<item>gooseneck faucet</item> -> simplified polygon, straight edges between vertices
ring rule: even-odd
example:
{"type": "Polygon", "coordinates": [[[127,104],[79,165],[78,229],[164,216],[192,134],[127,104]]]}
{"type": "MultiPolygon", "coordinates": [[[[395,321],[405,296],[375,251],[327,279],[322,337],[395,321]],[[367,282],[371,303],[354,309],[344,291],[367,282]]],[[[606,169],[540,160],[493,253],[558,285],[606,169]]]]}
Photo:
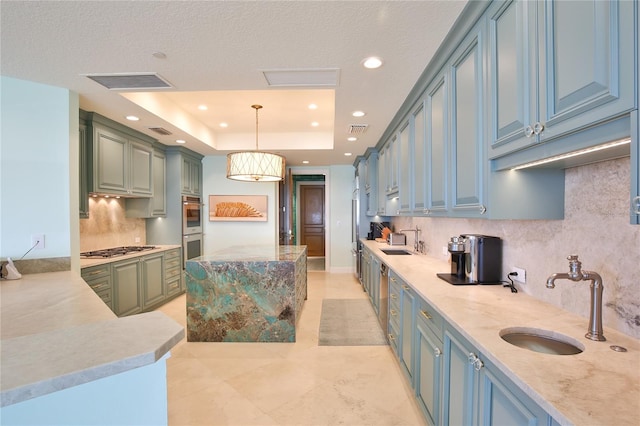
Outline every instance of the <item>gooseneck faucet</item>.
{"type": "Polygon", "coordinates": [[[570,273],[555,273],[548,277],[546,287],[550,289],[555,288],[555,279],[567,279],[574,281],[590,280],[591,298],[590,315],[588,331],[585,337],[591,340],[598,341],[605,341],[606,339],[603,334],[602,319],[602,303],[603,285],[601,276],[594,272],[581,270],[581,263],[578,259],[577,255],[568,255],[570,273]]]}
{"type": "Polygon", "coordinates": [[[416,225],[415,229],[406,229],[398,231],[400,232],[405,232],[409,231],[415,233],[414,246],[414,252],[417,253],[419,252],[419,246],[420,248],[419,242],[419,238],[420,228],[416,225]]]}

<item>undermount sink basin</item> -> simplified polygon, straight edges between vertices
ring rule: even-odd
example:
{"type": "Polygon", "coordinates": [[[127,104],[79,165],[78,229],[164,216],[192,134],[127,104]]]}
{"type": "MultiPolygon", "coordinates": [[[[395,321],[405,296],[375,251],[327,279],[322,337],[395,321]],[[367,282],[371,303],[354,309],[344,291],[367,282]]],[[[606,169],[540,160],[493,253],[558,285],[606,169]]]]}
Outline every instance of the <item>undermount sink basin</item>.
{"type": "Polygon", "coordinates": [[[541,353],[560,355],[571,355],[578,354],[584,351],[584,346],[577,341],[567,336],[551,331],[541,329],[521,327],[505,328],[499,332],[502,339],[511,344],[522,348],[541,353]]]}
{"type": "Polygon", "coordinates": [[[388,255],[410,255],[412,254],[408,251],[400,249],[381,249],[382,252],[388,255]]]}

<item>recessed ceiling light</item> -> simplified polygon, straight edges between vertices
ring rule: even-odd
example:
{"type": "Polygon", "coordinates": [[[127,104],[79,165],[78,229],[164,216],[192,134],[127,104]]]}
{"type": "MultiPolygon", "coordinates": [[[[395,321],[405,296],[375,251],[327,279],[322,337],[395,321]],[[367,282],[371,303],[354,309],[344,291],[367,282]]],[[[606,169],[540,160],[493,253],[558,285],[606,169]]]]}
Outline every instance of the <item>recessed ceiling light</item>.
{"type": "Polygon", "coordinates": [[[176,143],[181,144],[185,144],[186,142],[186,141],[181,139],[177,139],[176,142],[176,143]]]}
{"type": "Polygon", "coordinates": [[[314,110],[318,108],[318,106],[317,105],[312,103],[313,104],[309,104],[308,107],[309,109],[314,110]]]}
{"type": "Polygon", "coordinates": [[[349,152],[348,152],[343,154],[346,156],[350,156],[353,154],[349,152]]]}
{"type": "Polygon", "coordinates": [[[351,137],[347,138],[347,140],[352,142],[357,140],[357,137],[351,137]]]}
{"type": "Polygon", "coordinates": [[[303,160],[302,163],[305,164],[309,164],[309,161],[307,160],[303,160]]]}
{"type": "Polygon", "coordinates": [[[228,123],[224,122],[221,122],[219,125],[221,126],[219,127],[226,128],[228,127],[228,123]]]}
{"type": "Polygon", "coordinates": [[[131,115],[127,115],[129,116],[126,116],[126,119],[130,121],[139,121],[139,117],[131,115]]]}
{"type": "Polygon", "coordinates": [[[320,126],[319,125],[319,123],[314,121],[314,122],[311,123],[311,126],[316,127],[320,126]]]}
{"type": "Polygon", "coordinates": [[[200,105],[199,104],[198,109],[204,111],[208,110],[208,107],[207,106],[203,104],[204,105],[200,105]]]}
{"type": "Polygon", "coordinates": [[[382,59],[378,57],[368,57],[370,58],[365,58],[362,63],[365,68],[370,69],[375,69],[381,67],[383,63],[382,59]]]}
{"type": "Polygon", "coordinates": [[[365,116],[365,112],[361,111],[354,111],[352,114],[353,117],[361,117],[365,116]]]}

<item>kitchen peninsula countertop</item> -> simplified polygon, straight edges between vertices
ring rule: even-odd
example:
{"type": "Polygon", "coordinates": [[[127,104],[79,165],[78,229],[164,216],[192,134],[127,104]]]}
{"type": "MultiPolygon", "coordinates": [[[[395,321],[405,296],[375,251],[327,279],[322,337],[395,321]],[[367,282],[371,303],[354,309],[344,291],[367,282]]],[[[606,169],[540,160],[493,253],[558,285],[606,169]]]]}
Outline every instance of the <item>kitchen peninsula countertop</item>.
{"type": "Polygon", "coordinates": [[[77,273],[66,271],[23,275],[20,280],[0,281],[1,335],[0,406],[6,406],[147,365],[155,363],[184,337],[184,328],[161,312],[151,312],[118,319],[77,273]]]}
{"type": "Polygon", "coordinates": [[[132,253],[120,256],[109,257],[101,258],[80,258],[80,264],[81,268],[85,268],[128,259],[147,255],[182,247],[179,245],[154,245],[155,248],[153,249],[137,252],[132,253]]]}
{"type": "MultiPolygon", "coordinates": [[[[421,255],[401,256],[388,256],[379,250],[389,245],[362,239],[363,244],[404,280],[428,302],[459,332],[489,360],[556,420],[561,424],[590,425],[637,425],[640,418],[640,341],[610,328],[604,328],[605,342],[592,341],[583,337],[587,331],[588,319],[569,312],[520,292],[515,294],[500,286],[454,286],[437,277],[436,273],[448,273],[451,267],[447,262],[421,255]],[[555,331],[575,339],[585,347],[584,352],[576,355],[551,355],[534,352],[511,345],[499,337],[499,331],[508,327],[529,327],[555,331]],[[610,345],[624,346],[629,352],[614,352],[610,345]]],[[[393,250],[405,248],[411,252],[411,247],[394,246],[393,250]]],[[[545,283],[530,283],[526,285],[544,285],[545,283]]],[[[584,291],[590,291],[585,283],[584,291]]],[[[608,284],[605,279],[605,292],[608,284]]]]}

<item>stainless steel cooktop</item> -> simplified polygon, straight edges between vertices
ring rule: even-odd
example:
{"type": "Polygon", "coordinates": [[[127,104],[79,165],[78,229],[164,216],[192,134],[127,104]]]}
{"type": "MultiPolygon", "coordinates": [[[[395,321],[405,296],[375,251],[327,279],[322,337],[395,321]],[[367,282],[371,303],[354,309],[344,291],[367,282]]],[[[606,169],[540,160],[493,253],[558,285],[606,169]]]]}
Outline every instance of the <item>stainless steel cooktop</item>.
{"type": "Polygon", "coordinates": [[[99,250],[84,252],[80,253],[80,258],[109,258],[148,250],[155,249],[155,246],[124,246],[120,247],[117,247],[99,250]]]}

